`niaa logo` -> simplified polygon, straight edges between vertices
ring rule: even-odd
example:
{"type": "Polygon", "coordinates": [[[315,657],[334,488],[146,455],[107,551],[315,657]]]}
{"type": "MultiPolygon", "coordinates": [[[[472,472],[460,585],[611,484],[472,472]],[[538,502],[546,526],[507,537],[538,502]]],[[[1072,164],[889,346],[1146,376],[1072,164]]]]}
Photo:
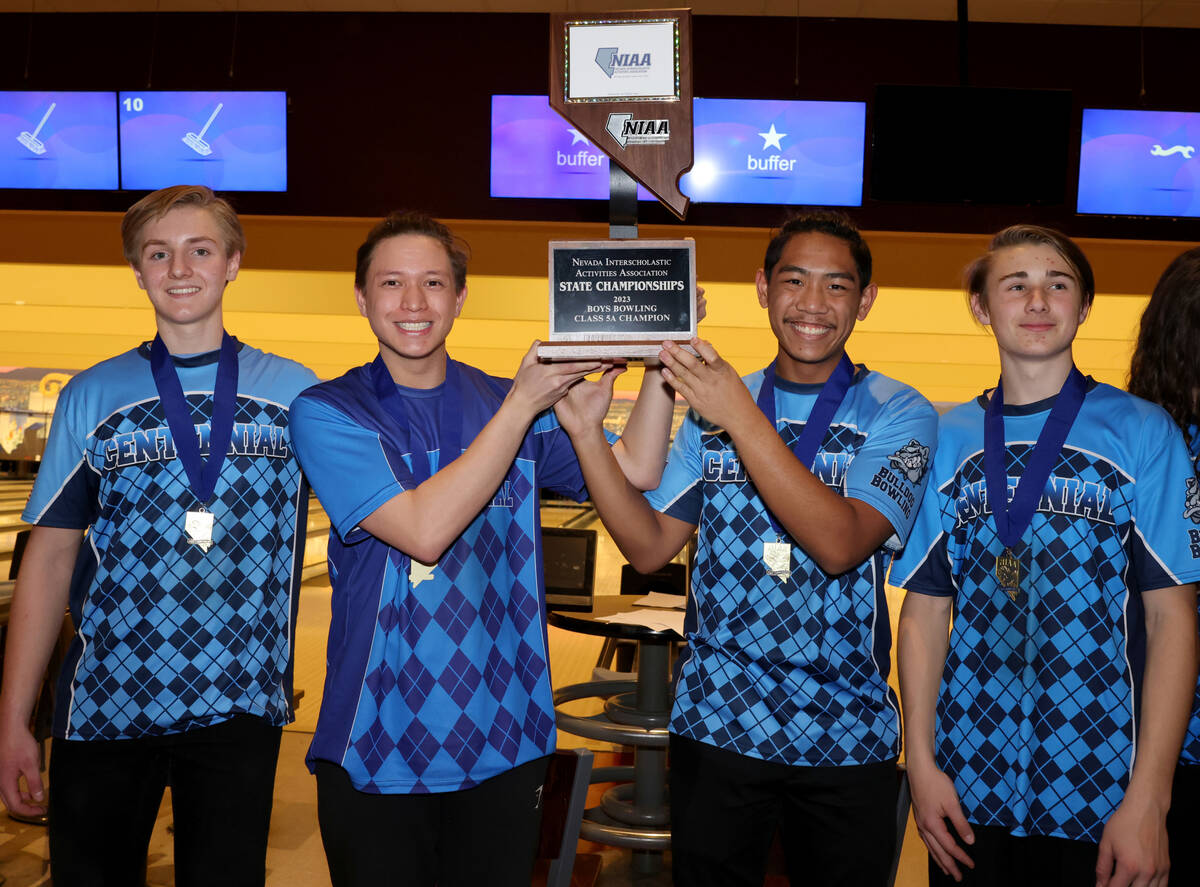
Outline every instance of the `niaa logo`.
{"type": "Polygon", "coordinates": [[[631,145],[663,145],[670,139],[669,119],[634,119],[632,113],[609,113],[605,127],[607,132],[621,148],[631,145]]]}
{"type": "Polygon", "coordinates": [[[595,62],[610,80],[617,73],[641,73],[651,66],[651,56],[650,52],[642,53],[621,53],[618,47],[603,47],[598,49],[595,58],[595,62]]]}

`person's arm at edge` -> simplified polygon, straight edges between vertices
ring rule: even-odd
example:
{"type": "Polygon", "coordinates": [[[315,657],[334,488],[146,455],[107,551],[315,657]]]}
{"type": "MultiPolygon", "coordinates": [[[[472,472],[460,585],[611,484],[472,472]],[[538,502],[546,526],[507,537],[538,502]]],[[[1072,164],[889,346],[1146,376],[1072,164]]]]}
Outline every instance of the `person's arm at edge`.
{"type": "MultiPolygon", "coordinates": [[[[589,421],[578,412],[559,411],[560,422],[569,434],[592,501],[602,521],[625,558],[638,572],[649,573],[660,568],[681,550],[695,529],[695,525],[656,511],[630,483],[623,472],[599,422],[589,421]]],[[[600,382],[612,386],[611,377],[600,382]]]]}
{"type": "Polygon", "coordinates": [[[1142,592],[1146,624],[1146,653],[1136,757],[1124,799],[1105,825],[1097,860],[1097,884],[1103,887],[1122,887],[1129,884],[1165,885],[1169,866],[1165,819],[1170,804],[1173,777],[1186,729],[1197,678],[1196,586],[1190,584],[1142,592]]]}
{"type": "MultiPolygon", "coordinates": [[[[654,490],[660,483],[667,458],[670,434],[670,427],[675,405],[675,391],[663,380],[661,363],[647,363],[644,368],[642,385],[621,438],[613,447],[616,458],[626,476],[635,487],[643,491],[654,490]]],[[[707,305],[704,287],[697,287],[695,305],[697,324],[706,317],[707,305]]]]}
{"type": "Polygon", "coordinates": [[[845,497],[830,489],[794,457],[735,371],[706,340],[694,339],[692,343],[702,361],[670,342],[664,348],[664,377],[705,419],[724,428],[734,442],[739,459],[748,476],[755,481],[759,495],[786,531],[825,572],[834,576],[861,564],[895,532],[889,520],[872,506],[852,497],[845,497]]]}
{"type": "Polygon", "coordinates": [[[495,493],[510,468],[529,427],[536,415],[559,399],[573,383],[599,368],[598,362],[540,363],[536,359],[536,341],[524,358],[511,388],[498,410],[462,454],[413,489],[397,494],[358,523],[363,530],[423,563],[435,563],[495,493]]]}
{"type": "Polygon", "coordinates": [[[973,843],[973,834],[964,816],[952,781],[936,764],[934,749],[936,705],[949,644],[949,630],[953,598],[907,591],[899,619],[897,646],[898,670],[904,722],[905,756],[912,794],[914,821],[931,857],[941,870],[958,881],[962,878],[958,864],[973,868],[973,862],[957,843],[944,821],[948,818],[965,843],[973,843]]]}
{"type": "Polygon", "coordinates": [[[613,453],[624,475],[634,487],[640,490],[652,490],[658,486],[666,463],[671,423],[675,400],[674,391],[663,380],[660,367],[646,366],[638,395],[620,439],[612,447],[613,453]]]}
{"type": "Polygon", "coordinates": [[[39,768],[38,746],[29,728],[30,720],[68,603],[70,582],[83,534],[83,530],[34,526],[23,556],[12,603],[6,641],[3,687],[0,691],[0,797],[11,811],[26,815],[43,814],[46,801],[39,768]],[[21,791],[18,780],[24,776],[28,792],[21,791]]]}

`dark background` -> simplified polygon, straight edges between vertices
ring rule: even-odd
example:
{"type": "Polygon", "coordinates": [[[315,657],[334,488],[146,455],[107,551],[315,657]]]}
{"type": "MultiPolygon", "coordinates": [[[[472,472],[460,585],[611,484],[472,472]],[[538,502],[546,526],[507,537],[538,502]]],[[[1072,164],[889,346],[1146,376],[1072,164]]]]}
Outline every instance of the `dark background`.
{"type": "MultiPolygon", "coordinates": [[[[491,199],[488,194],[491,93],[546,93],[548,77],[548,15],[542,14],[330,13],[0,14],[0,89],[281,89],[289,92],[289,191],[285,194],[241,194],[234,200],[241,212],[314,216],[378,216],[396,207],[417,207],[448,218],[605,222],[608,210],[605,201],[491,199]]],[[[1038,206],[880,202],[870,197],[872,108],[868,105],[867,191],[863,207],[849,211],[867,229],[945,232],[989,232],[1018,220],[1051,224],[1077,236],[1200,241],[1200,220],[1082,217],[1073,213],[1079,119],[1082,107],[1200,110],[1192,67],[1200,55],[1200,32],[1193,30],[971,23],[967,31],[966,80],[970,86],[1070,89],[1073,97],[1068,178],[1062,203],[1038,206]]],[[[958,85],[961,80],[958,24],[945,22],[693,16],[694,94],[705,97],[873,101],[876,84],[958,85]]],[[[0,209],[124,211],[138,193],[0,190],[0,209]]],[[[780,206],[693,205],[688,225],[772,226],[784,215],[780,206]]],[[[1052,128],[1033,113],[1017,113],[997,122],[1011,138],[1039,140],[1052,128]]],[[[931,150],[960,150],[982,135],[947,125],[924,133],[931,150]]],[[[660,205],[641,204],[641,222],[671,224],[677,221],[660,205]]]]}

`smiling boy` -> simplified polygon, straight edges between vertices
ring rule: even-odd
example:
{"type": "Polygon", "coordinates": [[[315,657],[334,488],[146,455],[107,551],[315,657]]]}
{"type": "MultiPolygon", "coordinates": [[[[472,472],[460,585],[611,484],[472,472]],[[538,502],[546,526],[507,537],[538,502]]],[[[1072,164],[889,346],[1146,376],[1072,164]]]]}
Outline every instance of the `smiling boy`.
{"type": "MultiPolygon", "coordinates": [[[[449,357],[446,340],[467,299],[468,247],[442,223],[422,213],[397,211],[374,226],[356,253],[355,300],[379,343],[375,361],[307,391],[293,404],[295,446],[331,522],[329,554],[333,612],[321,713],[307,760],[317,780],[319,820],[333,887],[367,887],[402,883],[408,887],[525,887],[530,883],[540,820],[542,787],[556,735],[550,682],[540,541],[539,491],[544,487],[580,501],[588,496],[569,440],[547,409],[587,374],[602,369],[599,361],[539,364],[531,347],[512,380],[497,378],[449,357]]],[[[651,370],[615,451],[632,478],[651,488],[661,475],[673,398],[651,370]]],[[[609,398],[616,369],[610,368],[604,379],[609,398]]]]}
{"type": "Polygon", "coordinates": [[[0,795],[11,811],[39,813],[46,802],[29,717],[65,610],[69,607],[75,631],[58,684],[50,773],[49,814],[51,871],[56,885],[131,885],[143,881],[147,848],[165,785],[172,785],[176,885],[262,885],[280,727],[291,720],[291,638],[303,552],[307,491],[288,443],[288,405],[316,376],[299,364],[250,348],[224,332],[222,306],[225,287],[238,276],[245,238],[233,208],[204,187],[178,186],[151,193],[128,210],[121,226],[125,257],[155,310],[156,338],[80,373],[61,392],[42,466],[22,519],[34,524],[14,594],[0,705],[0,795]]]}
{"type": "Polygon", "coordinates": [[[877,295],[868,247],[854,226],[841,214],[821,212],[793,217],[769,243],[755,286],[779,345],[774,362],[743,381],[706,341],[693,341],[701,360],[670,344],[664,352],[664,378],[689,400],[692,410],[674,441],[663,482],[644,498],[623,482],[603,444],[598,417],[574,392],[556,408],[573,441],[599,513],[625,556],[645,573],[662,566],[699,528],[699,545],[685,624],[688,644],[681,658],[670,726],[672,845],[675,884],[762,885],[771,838],[781,825],[790,875],[794,884],[881,884],[886,880],[894,843],[895,763],[900,747],[898,705],[887,683],[890,642],[883,578],[890,551],[902,545],[914,518],[937,425],[934,411],[915,390],[850,362],[843,348],[857,321],[865,319],[877,295]]]}

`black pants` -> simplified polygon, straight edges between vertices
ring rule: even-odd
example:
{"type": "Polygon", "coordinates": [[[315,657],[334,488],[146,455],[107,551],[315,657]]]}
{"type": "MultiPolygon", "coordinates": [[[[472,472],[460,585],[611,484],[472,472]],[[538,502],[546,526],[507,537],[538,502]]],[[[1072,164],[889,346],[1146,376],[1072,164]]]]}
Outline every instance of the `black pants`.
{"type": "Polygon", "coordinates": [[[53,740],[50,760],[49,833],[51,872],[55,887],[136,887],[142,883],[148,845],[166,785],[171,785],[175,840],[175,884],[179,887],[209,887],[214,884],[259,887],[264,884],[266,852],[281,728],[253,716],[238,716],[226,722],[173,735],[140,739],[89,741],[53,740]]]}
{"type": "Polygon", "coordinates": [[[550,758],[543,756],[465,790],[431,794],[376,794],[357,791],[343,768],[325,761],[317,761],[318,816],[333,887],[421,887],[425,885],[443,887],[528,887],[531,881],[541,821],[541,792],[550,758]]]}
{"type": "Polygon", "coordinates": [[[671,734],[670,765],[673,877],[677,886],[762,887],[768,853],[776,830],[781,828],[789,878],[794,887],[817,885],[851,885],[855,887],[883,887],[889,874],[895,843],[895,813],[898,785],[895,761],[844,767],[800,767],[762,761],[671,734]]]}
{"type": "Polygon", "coordinates": [[[964,880],[957,882],[943,874],[931,858],[929,864],[930,887],[965,887],[1087,887],[1092,887],[1096,882],[1095,870],[1099,848],[1098,843],[1045,836],[1014,836],[1004,827],[971,824],[976,843],[970,846],[960,843],[975,864],[973,870],[958,864],[964,880]]]}
{"type": "Polygon", "coordinates": [[[1178,765],[1175,773],[1171,806],[1167,819],[1171,868],[1169,875],[1169,884],[1191,887],[1200,883],[1200,765],[1178,765]]]}

